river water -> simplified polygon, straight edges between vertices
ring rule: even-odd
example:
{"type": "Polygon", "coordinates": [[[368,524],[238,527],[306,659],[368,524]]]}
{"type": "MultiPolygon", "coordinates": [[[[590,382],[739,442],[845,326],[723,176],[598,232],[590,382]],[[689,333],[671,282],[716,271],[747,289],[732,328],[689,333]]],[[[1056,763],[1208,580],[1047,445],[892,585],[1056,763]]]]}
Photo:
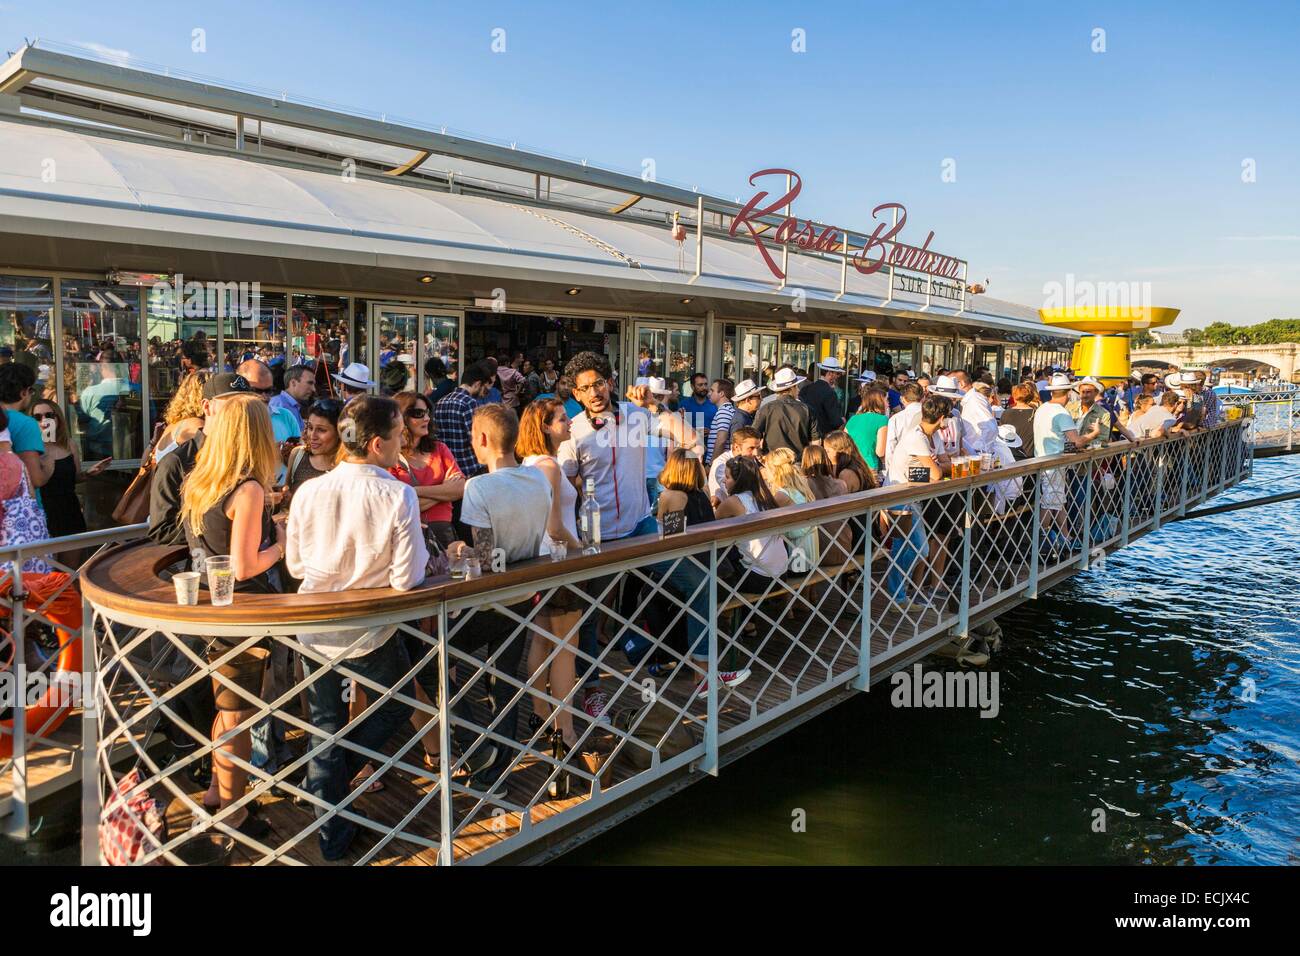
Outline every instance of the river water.
{"type": "MultiPolygon", "coordinates": [[[[1300,863],[1300,543],[1300,500],[1173,524],[1106,559],[1105,567],[1082,575],[1003,616],[1004,648],[987,667],[999,674],[1000,713],[983,720],[975,710],[894,709],[886,682],[832,710],[564,857],[564,862],[642,864],[957,864],[1300,863]]],[[[1300,487],[1300,456],[1257,460],[1253,478],[1209,505],[1300,487]]]]}

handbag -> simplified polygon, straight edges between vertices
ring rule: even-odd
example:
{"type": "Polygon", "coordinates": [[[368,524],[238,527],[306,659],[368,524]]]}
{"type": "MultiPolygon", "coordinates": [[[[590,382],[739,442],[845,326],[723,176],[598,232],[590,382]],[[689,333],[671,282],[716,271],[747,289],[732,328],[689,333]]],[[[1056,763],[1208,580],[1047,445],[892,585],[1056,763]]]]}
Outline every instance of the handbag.
{"type": "Polygon", "coordinates": [[[125,490],[119,502],[112,512],[112,519],[119,524],[137,524],[147,520],[150,508],[151,486],[156,466],[154,453],[165,428],[164,423],[160,422],[155,427],[154,436],[143,457],[139,469],[125,490]]]}

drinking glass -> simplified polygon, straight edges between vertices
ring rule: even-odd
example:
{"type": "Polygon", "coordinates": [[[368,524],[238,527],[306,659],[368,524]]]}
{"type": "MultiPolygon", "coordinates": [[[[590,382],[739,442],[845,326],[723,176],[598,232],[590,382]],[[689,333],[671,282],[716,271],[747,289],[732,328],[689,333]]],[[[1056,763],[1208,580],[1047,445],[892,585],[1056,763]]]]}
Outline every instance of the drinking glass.
{"type": "Polygon", "coordinates": [[[232,604],[235,581],[230,557],[223,555],[206,557],[205,566],[212,606],[224,606],[232,604]]]}
{"type": "Polygon", "coordinates": [[[469,564],[469,556],[463,549],[458,556],[450,559],[450,576],[452,580],[463,580],[468,576],[469,564]]]}
{"type": "Polygon", "coordinates": [[[553,562],[560,562],[566,560],[567,556],[567,542],[561,541],[552,541],[550,548],[550,560],[553,562]]]}
{"type": "Polygon", "coordinates": [[[980,468],[981,472],[989,472],[995,468],[995,457],[990,453],[983,453],[980,457],[980,468]]]}
{"type": "Polygon", "coordinates": [[[197,605],[200,577],[199,571],[187,571],[174,574],[173,579],[176,593],[177,603],[181,605],[197,605]]]}
{"type": "Polygon", "coordinates": [[[466,559],[466,577],[469,579],[475,579],[481,577],[481,563],[477,555],[469,555],[466,559]]]}

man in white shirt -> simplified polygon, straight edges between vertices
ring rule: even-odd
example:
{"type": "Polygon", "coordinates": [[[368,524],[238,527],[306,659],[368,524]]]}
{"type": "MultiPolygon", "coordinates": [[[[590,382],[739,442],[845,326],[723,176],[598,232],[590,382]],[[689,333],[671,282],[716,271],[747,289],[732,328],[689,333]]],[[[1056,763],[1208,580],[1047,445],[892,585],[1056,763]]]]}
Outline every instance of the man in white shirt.
{"type": "MultiPolygon", "coordinates": [[[[461,521],[470,528],[482,573],[504,570],[506,565],[539,557],[551,507],[551,485],[540,469],[519,467],[514,451],[520,425],[515,411],[501,404],[487,404],[475,411],[471,427],[471,441],[476,458],[488,471],[465,482],[461,521]]],[[[454,726],[454,735],[463,753],[478,739],[471,701],[487,698],[492,723],[489,729],[500,737],[515,739],[518,705],[509,704],[523,685],[518,679],[519,664],[527,641],[526,629],[516,618],[527,618],[532,606],[532,595],[505,607],[506,614],[490,605],[477,608],[472,619],[453,631],[451,645],[481,661],[493,660],[496,674],[485,694],[486,674],[468,694],[460,693],[469,675],[459,666],[451,687],[456,714],[470,726],[454,726]]],[[[497,741],[489,740],[464,758],[472,788],[490,795],[504,792],[506,777],[514,761],[497,741]]],[[[465,555],[469,547],[457,540],[447,551],[453,561],[465,555]]],[[[425,686],[432,699],[437,699],[437,686],[425,686]]]]}
{"type": "MultiPolygon", "coordinates": [[[[338,422],[347,457],[329,473],[304,484],[292,499],[287,529],[286,560],[289,573],[303,582],[298,593],[344,592],[360,588],[390,588],[407,592],[423,581],[428,560],[414,488],[389,475],[399,456],[404,421],[394,400],[366,395],[349,403],[338,422]]],[[[386,688],[397,684],[408,667],[403,645],[394,639],[395,625],[301,635],[304,670],[308,676],[325,667],[316,658],[342,663],[346,671],[386,688]]],[[[348,780],[368,761],[362,753],[333,744],[308,762],[306,789],[330,806],[340,804],[347,795],[348,780]]],[[[350,675],[329,667],[306,689],[311,723],[321,734],[333,735],[347,724],[350,675]]],[[[351,744],[378,751],[412,713],[408,705],[392,698],[347,734],[351,744]]],[[[319,830],[322,855],[331,861],[344,857],[356,831],[356,824],[336,815],[319,830]]]]}
{"type": "Polygon", "coordinates": [[[925,396],[922,384],[918,381],[908,383],[901,389],[900,394],[903,405],[901,409],[890,417],[886,433],[886,447],[881,469],[886,479],[886,484],[890,483],[889,468],[893,458],[893,454],[901,437],[917,425],[920,421],[922,410],[922,401],[925,396]]]}
{"type": "MultiPolygon", "coordinates": [[[[1046,387],[1050,399],[1039,406],[1034,415],[1034,432],[1036,457],[1052,456],[1079,449],[1081,441],[1074,419],[1065,407],[1070,401],[1074,386],[1067,374],[1054,372],[1046,387]]],[[[1040,502],[1043,512],[1043,522],[1049,547],[1063,542],[1073,548],[1073,542],[1068,541],[1068,530],[1066,517],[1067,477],[1064,469],[1054,468],[1043,471],[1039,479],[1042,483],[1040,502]]]]}
{"type": "Polygon", "coordinates": [[[997,418],[994,414],[990,398],[994,387],[984,382],[975,382],[961,400],[961,415],[964,425],[964,437],[971,439],[968,443],[971,451],[983,453],[992,452],[998,436],[997,418]]]}
{"type": "MultiPolygon", "coordinates": [[[[566,376],[573,384],[573,394],[584,410],[572,420],[571,438],[560,446],[557,458],[566,475],[577,478],[584,491],[587,480],[593,481],[595,498],[600,509],[601,542],[657,533],[658,525],[651,511],[645,478],[647,443],[656,426],[649,412],[632,403],[612,403],[612,370],[605,356],[591,351],[578,353],[566,366],[566,376]]],[[[588,614],[580,627],[578,672],[582,674],[585,693],[583,708],[593,719],[599,719],[608,703],[608,696],[599,689],[600,668],[594,663],[600,652],[598,637],[599,614],[588,614]]],[[[678,445],[699,449],[697,439],[676,416],[665,416],[661,426],[678,445]]],[[[587,580],[582,586],[588,594],[599,595],[610,586],[608,576],[587,580]]]]}

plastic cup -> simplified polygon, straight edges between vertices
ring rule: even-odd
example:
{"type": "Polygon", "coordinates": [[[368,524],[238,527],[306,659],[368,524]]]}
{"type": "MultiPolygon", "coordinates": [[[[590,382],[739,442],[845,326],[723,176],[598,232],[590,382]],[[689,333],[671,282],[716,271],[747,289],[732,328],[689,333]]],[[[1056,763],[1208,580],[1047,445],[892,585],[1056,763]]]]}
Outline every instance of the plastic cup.
{"type": "Polygon", "coordinates": [[[990,453],[985,453],[980,456],[980,466],[981,472],[988,472],[993,470],[996,465],[994,456],[990,453]]]}
{"type": "Polygon", "coordinates": [[[567,559],[567,542],[559,541],[552,541],[550,552],[550,560],[553,562],[560,562],[567,559]]]}
{"type": "Polygon", "coordinates": [[[212,606],[225,606],[233,603],[234,579],[230,556],[209,556],[205,562],[205,566],[212,606]]]}
{"type": "Polygon", "coordinates": [[[173,582],[175,587],[177,603],[181,605],[197,605],[200,579],[200,574],[196,571],[179,572],[173,576],[173,582]]]}
{"type": "Polygon", "coordinates": [[[476,555],[472,555],[466,558],[466,579],[475,579],[481,577],[481,563],[479,559],[476,555]]]}

